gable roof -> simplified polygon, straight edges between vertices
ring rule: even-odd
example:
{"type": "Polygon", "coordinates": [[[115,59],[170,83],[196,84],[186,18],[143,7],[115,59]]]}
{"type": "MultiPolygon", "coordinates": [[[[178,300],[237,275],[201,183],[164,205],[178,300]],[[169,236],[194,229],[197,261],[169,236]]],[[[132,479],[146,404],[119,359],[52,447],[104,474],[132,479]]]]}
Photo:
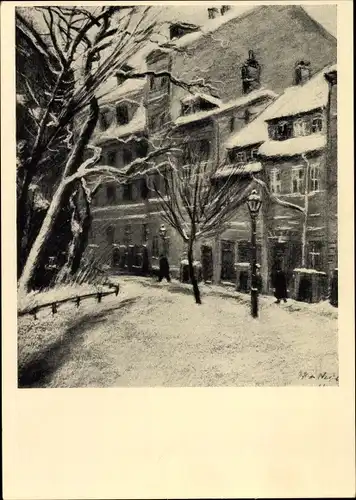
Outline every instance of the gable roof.
{"type": "Polygon", "coordinates": [[[205,111],[199,111],[188,115],[184,115],[179,117],[175,120],[175,125],[182,125],[205,119],[211,116],[215,116],[223,112],[228,110],[246,105],[265,97],[274,98],[278,95],[267,89],[259,89],[248,94],[220,105],[213,109],[205,111]]]}
{"type": "Polygon", "coordinates": [[[328,85],[324,75],[337,67],[334,65],[325,68],[303,85],[294,86],[288,88],[257,117],[248,125],[229,138],[225,145],[227,149],[246,146],[263,142],[268,140],[268,129],[267,120],[296,115],[300,113],[305,113],[326,106],[328,98],[328,85]]]}
{"type": "MultiPolygon", "coordinates": [[[[208,21],[202,25],[198,31],[186,35],[171,44],[178,47],[186,47],[206,35],[214,32],[224,25],[233,20],[242,19],[255,14],[260,10],[264,9],[269,6],[262,5],[258,6],[245,6],[233,7],[230,12],[227,14],[208,21]]],[[[303,7],[299,5],[293,5],[291,6],[309,18],[315,25],[315,27],[328,36],[336,37],[336,30],[331,29],[333,25],[330,21],[330,17],[325,19],[322,15],[318,15],[316,11],[307,6],[303,7]]],[[[335,11],[335,21],[336,19],[336,9],[335,11]]],[[[335,7],[333,6],[323,6],[326,7],[335,7]]]]}

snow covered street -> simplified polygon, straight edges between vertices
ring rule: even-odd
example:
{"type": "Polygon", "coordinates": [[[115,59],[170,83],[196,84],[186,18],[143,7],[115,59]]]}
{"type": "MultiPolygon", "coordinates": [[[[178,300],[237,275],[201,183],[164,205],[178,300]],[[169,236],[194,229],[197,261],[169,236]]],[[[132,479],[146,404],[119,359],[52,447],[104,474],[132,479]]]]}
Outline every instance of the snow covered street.
{"type": "Polygon", "coordinates": [[[108,297],[100,305],[90,300],[77,309],[72,305],[64,307],[55,316],[43,311],[37,321],[28,316],[19,319],[19,353],[21,385],[29,387],[60,387],[227,386],[338,385],[337,335],[337,310],[327,303],[312,305],[290,301],[286,304],[276,305],[273,297],[260,297],[260,318],[254,319],[250,317],[249,297],[225,288],[201,285],[202,306],[195,305],[190,286],[176,282],[159,284],[148,278],[120,277],[121,290],[118,297],[108,297]]]}

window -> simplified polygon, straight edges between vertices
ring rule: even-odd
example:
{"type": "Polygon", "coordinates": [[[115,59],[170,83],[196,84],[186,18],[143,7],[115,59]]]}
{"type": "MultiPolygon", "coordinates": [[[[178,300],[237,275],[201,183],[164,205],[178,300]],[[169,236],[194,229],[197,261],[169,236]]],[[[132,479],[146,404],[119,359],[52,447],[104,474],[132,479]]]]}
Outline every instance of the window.
{"type": "Polygon", "coordinates": [[[323,119],[321,116],[317,116],[313,118],[311,128],[311,132],[314,133],[318,133],[322,131],[323,129],[323,119]]]}
{"type": "Polygon", "coordinates": [[[320,189],[320,166],[319,164],[315,164],[310,166],[310,191],[312,192],[321,190],[320,189]]]}
{"type": "Polygon", "coordinates": [[[115,230],[114,226],[108,226],[106,229],[106,237],[108,245],[112,245],[114,243],[115,237],[115,230]]]}
{"type": "Polygon", "coordinates": [[[125,166],[131,163],[132,161],[132,151],[129,149],[124,149],[123,152],[123,162],[125,166]]]}
{"type": "Polygon", "coordinates": [[[127,183],[123,184],[123,199],[126,201],[131,201],[132,199],[132,184],[130,183],[127,183]]]}
{"type": "Polygon", "coordinates": [[[153,236],[152,243],[152,248],[151,253],[152,251],[152,257],[157,258],[159,257],[159,240],[158,236],[153,236]]]}
{"type": "Polygon", "coordinates": [[[148,146],[146,141],[142,140],[140,140],[136,145],[136,155],[141,158],[146,156],[148,151],[148,146]]]}
{"type": "Polygon", "coordinates": [[[146,178],[144,178],[139,181],[140,183],[140,194],[141,198],[145,200],[146,199],[148,198],[149,190],[147,183],[146,178]]]}
{"type": "Polygon", "coordinates": [[[131,242],[132,230],[131,224],[125,224],[124,231],[124,244],[127,245],[131,242]]]}
{"type": "Polygon", "coordinates": [[[292,127],[291,123],[287,122],[281,122],[276,125],[274,135],[274,139],[277,140],[286,140],[292,137],[292,127]]]}
{"type": "Polygon", "coordinates": [[[235,118],[234,116],[230,118],[230,132],[233,132],[235,129],[235,118]]]}
{"type": "Polygon", "coordinates": [[[99,120],[100,124],[100,128],[103,130],[105,130],[109,127],[110,123],[110,115],[108,110],[106,110],[101,112],[99,120]]]}
{"type": "Polygon", "coordinates": [[[303,167],[299,166],[292,168],[292,193],[302,193],[304,189],[304,171],[303,167]]]}
{"type": "Polygon", "coordinates": [[[116,151],[109,151],[108,154],[108,164],[111,166],[116,166],[116,151]]]}
{"type": "Polygon", "coordinates": [[[308,247],[308,265],[311,269],[318,270],[322,270],[322,260],[323,246],[323,242],[321,241],[310,241],[308,247]]]}
{"type": "Polygon", "coordinates": [[[128,123],[129,122],[128,107],[127,105],[123,104],[116,106],[116,117],[118,125],[124,125],[128,123]]]}
{"type": "Polygon", "coordinates": [[[210,153],[210,144],[209,140],[201,140],[200,143],[200,156],[201,160],[206,161],[208,160],[210,153]]]}
{"type": "Polygon", "coordinates": [[[238,241],[238,262],[250,262],[251,254],[251,246],[250,242],[241,240],[242,241],[238,241]]]}
{"type": "Polygon", "coordinates": [[[164,89],[167,88],[168,88],[169,82],[169,78],[166,76],[162,76],[160,80],[160,87],[164,89]]]}
{"type": "Polygon", "coordinates": [[[245,162],[246,160],[246,152],[242,151],[244,152],[238,152],[236,155],[236,161],[239,163],[245,162]]]}
{"type": "Polygon", "coordinates": [[[275,193],[281,193],[281,174],[280,169],[275,168],[271,170],[270,175],[270,187],[272,192],[275,193]]]}
{"type": "Polygon", "coordinates": [[[143,243],[146,243],[148,239],[149,230],[148,229],[148,225],[147,223],[143,223],[142,228],[142,239],[143,243]]]}
{"type": "Polygon", "coordinates": [[[253,159],[257,159],[258,157],[258,150],[259,152],[258,148],[253,148],[251,149],[250,158],[253,159]]]}
{"type": "Polygon", "coordinates": [[[297,137],[308,135],[310,134],[310,124],[305,120],[300,120],[302,119],[298,120],[294,123],[294,135],[297,137]]]}
{"type": "Polygon", "coordinates": [[[107,200],[109,204],[114,204],[116,201],[116,186],[114,185],[108,185],[106,188],[106,190],[107,200]]]}

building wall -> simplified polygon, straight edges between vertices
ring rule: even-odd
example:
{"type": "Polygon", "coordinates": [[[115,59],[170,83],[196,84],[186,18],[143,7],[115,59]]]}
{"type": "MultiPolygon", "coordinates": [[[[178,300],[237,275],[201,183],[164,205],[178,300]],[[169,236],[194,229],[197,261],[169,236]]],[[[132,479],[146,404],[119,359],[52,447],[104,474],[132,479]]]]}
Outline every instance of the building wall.
{"type": "MultiPolygon", "coordinates": [[[[262,68],[261,85],[278,93],[294,83],[294,64],[299,60],[311,61],[312,72],[316,73],[326,66],[336,61],[336,40],[317,24],[298,6],[262,6],[238,18],[228,21],[217,30],[198,39],[173,56],[172,69],[174,75],[181,75],[187,80],[209,77],[209,82],[216,87],[219,95],[225,101],[236,98],[242,94],[241,67],[246,59],[248,50],[253,50],[262,68]]],[[[171,110],[172,120],[179,116],[179,101],[186,92],[177,86],[172,91],[171,110]]]]}
{"type": "Polygon", "coordinates": [[[329,272],[338,267],[338,195],[337,172],[338,168],[337,147],[337,80],[336,74],[330,83],[329,92],[329,104],[328,108],[329,112],[328,144],[326,152],[326,181],[327,197],[325,209],[327,231],[328,245],[327,265],[329,272]]]}

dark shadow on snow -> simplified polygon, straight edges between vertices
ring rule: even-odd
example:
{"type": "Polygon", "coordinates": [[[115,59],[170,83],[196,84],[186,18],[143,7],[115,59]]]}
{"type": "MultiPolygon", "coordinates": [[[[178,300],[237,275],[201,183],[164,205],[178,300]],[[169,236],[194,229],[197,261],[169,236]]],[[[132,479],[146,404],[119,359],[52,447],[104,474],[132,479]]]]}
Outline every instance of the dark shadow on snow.
{"type": "Polygon", "coordinates": [[[96,324],[105,322],[108,314],[112,311],[127,308],[133,305],[140,297],[134,297],[122,301],[113,307],[104,310],[96,314],[87,314],[75,321],[64,333],[61,337],[48,347],[42,351],[38,351],[34,358],[18,368],[18,388],[37,388],[46,387],[50,381],[54,373],[62,366],[69,356],[72,348],[83,340],[83,335],[88,328],[96,324]]]}

